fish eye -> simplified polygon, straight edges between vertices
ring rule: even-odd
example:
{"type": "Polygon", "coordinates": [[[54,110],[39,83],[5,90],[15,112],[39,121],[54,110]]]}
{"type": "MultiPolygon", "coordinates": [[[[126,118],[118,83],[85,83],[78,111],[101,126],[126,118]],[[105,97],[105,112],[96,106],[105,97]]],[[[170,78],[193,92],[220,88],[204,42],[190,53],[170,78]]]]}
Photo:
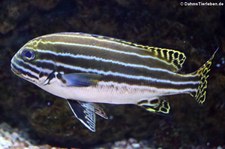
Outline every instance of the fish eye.
{"type": "Polygon", "coordinates": [[[23,59],[28,60],[33,60],[35,57],[35,53],[33,51],[25,49],[26,50],[23,50],[21,54],[23,59]]]}

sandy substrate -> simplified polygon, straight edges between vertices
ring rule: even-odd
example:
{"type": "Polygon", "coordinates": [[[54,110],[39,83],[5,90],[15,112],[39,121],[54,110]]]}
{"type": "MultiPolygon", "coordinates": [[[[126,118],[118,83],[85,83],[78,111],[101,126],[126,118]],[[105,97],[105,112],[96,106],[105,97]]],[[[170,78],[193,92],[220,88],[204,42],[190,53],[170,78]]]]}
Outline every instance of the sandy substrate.
{"type": "Polygon", "coordinates": [[[22,149],[26,148],[39,149],[39,148],[43,149],[47,149],[51,148],[50,146],[46,145],[37,146],[32,143],[32,141],[30,141],[24,133],[17,129],[13,129],[12,127],[5,123],[1,123],[0,126],[0,149],[22,149]]]}
{"type": "MultiPolygon", "coordinates": [[[[35,141],[31,140],[30,140],[28,135],[22,131],[12,127],[6,123],[1,123],[0,126],[0,149],[64,149],[66,148],[54,147],[53,147],[49,145],[35,145],[35,141]]],[[[151,145],[148,140],[137,141],[136,139],[130,138],[131,139],[126,139],[119,141],[114,142],[100,145],[95,147],[91,147],[89,148],[98,149],[153,149],[158,148],[163,149],[160,147],[156,147],[151,145]]],[[[222,146],[210,147],[206,145],[207,146],[194,146],[190,145],[189,147],[195,149],[200,149],[204,148],[208,149],[210,148],[217,149],[221,149],[225,148],[225,146],[222,146]]],[[[74,147],[73,147],[70,149],[79,149],[74,147]]]]}
{"type": "MultiPolygon", "coordinates": [[[[34,145],[33,141],[29,139],[29,136],[20,130],[13,128],[9,125],[6,123],[1,123],[0,126],[0,149],[26,149],[24,148],[31,149],[62,149],[58,147],[52,147],[48,145],[34,145]]],[[[148,145],[147,141],[142,141],[138,142],[137,140],[133,139],[127,139],[129,140],[124,140],[106,144],[95,147],[93,148],[96,149],[104,149],[108,148],[115,149],[133,149],[146,148],[150,149],[150,147],[148,147],[148,145]]]]}

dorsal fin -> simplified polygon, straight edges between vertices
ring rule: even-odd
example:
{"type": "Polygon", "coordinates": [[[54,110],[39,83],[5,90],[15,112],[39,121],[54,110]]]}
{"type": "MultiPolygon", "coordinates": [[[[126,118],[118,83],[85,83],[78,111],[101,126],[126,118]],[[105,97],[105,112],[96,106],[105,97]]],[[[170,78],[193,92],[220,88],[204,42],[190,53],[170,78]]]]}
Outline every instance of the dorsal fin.
{"type": "Polygon", "coordinates": [[[185,54],[182,52],[176,50],[164,48],[154,47],[150,46],[146,46],[139,44],[134,43],[119,39],[93,34],[77,33],[75,34],[86,36],[90,36],[99,39],[113,41],[122,44],[130,46],[133,46],[139,48],[141,49],[139,50],[143,50],[146,54],[157,58],[162,62],[168,65],[168,69],[175,72],[179,71],[181,69],[184,62],[186,58],[185,54]]]}
{"type": "Polygon", "coordinates": [[[156,57],[160,60],[168,65],[170,70],[175,72],[179,71],[182,67],[182,66],[185,61],[186,57],[184,53],[176,50],[163,48],[149,46],[145,46],[140,44],[132,43],[134,42],[129,42],[122,40],[114,38],[106,37],[108,36],[103,36],[95,35],[91,34],[91,36],[96,38],[109,40],[117,42],[125,45],[134,46],[138,48],[142,49],[147,52],[146,53],[146,54],[151,56],[156,57]]]}
{"type": "Polygon", "coordinates": [[[114,40],[123,44],[124,44],[137,47],[143,49],[147,52],[147,54],[158,58],[166,63],[170,66],[171,66],[171,70],[175,72],[179,71],[182,67],[182,66],[186,59],[186,57],[184,53],[176,50],[163,48],[148,46],[146,46],[139,44],[134,43],[121,40],[111,38],[111,40],[114,40]]]}
{"type": "Polygon", "coordinates": [[[175,72],[180,70],[181,69],[183,64],[185,61],[186,57],[184,53],[176,50],[163,48],[154,47],[144,46],[146,50],[147,50],[149,54],[154,56],[160,59],[161,60],[165,61],[166,63],[172,67],[173,67],[175,72]]]}

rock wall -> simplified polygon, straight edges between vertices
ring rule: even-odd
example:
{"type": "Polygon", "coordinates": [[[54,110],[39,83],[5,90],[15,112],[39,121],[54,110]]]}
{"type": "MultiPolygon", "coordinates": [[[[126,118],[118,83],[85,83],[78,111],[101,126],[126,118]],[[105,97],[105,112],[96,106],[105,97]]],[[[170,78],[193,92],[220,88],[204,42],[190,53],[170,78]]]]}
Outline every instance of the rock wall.
{"type": "Polygon", "coordinates": [[[225,143],[225,99],[225,67],[224,63],[225,53],[225,20],[224,22],[225,12],[224,7],[190,7],[180,6],[180,3],[168,0],[162,2],[155,0],[83,0],[34,0],[30,1],[16,0],[2,0],[0,3],[0,48],[1,52],[0,57],[0,120],[5,121],[16,127],[28,132],[37,143],[47,143],[56,146],[87,146],[110,142],[126,138],[145,139],[149,140],[153,145],[158,146],[173,148],[182,146],[186,147],[191,144],[199,145],[203,144],[212,145],[219,145],[225,143]],[[103,105],[110,118],[109,120],[97,119],[97,133],[90,133],[84,126],[73,117],[64,100],[58,98],[43,91],[37,87],[13,75],[10,69],[10,61],[12,57],[21,46],[31,39],[38,36],[56,32],[82,32],[99,34],[147,45],[176,49],[182,51],[186,54],[187,58],[181,73],[187,73],[195,71],[210,57],[218,46],[220,49],[215,58],[212,71],[210,75],[207,100],[203,106],[195,102],[193,98],[187,95],[181,95],[166,97],[171,103],[172,111],[170,115],[166,116],[152,114],[136,106],[130,105],[117,106],[115,105],[103,105]]]}

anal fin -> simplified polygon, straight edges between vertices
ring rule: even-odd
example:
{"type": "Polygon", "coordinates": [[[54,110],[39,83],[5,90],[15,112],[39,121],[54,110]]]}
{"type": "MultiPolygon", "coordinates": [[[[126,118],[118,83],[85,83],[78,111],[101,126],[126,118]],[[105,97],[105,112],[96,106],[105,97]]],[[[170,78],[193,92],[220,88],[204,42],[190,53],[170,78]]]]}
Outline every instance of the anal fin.
{"type": "Polygon", "coordinates": [[[159,99],[151,99],[147,100],[142,100],[137,103],[137,104],[145,109],[150,112],[157,113],[159,113],[168,114],[170,110],[170,106],[168,101],[167,100],[159,99]]]}

